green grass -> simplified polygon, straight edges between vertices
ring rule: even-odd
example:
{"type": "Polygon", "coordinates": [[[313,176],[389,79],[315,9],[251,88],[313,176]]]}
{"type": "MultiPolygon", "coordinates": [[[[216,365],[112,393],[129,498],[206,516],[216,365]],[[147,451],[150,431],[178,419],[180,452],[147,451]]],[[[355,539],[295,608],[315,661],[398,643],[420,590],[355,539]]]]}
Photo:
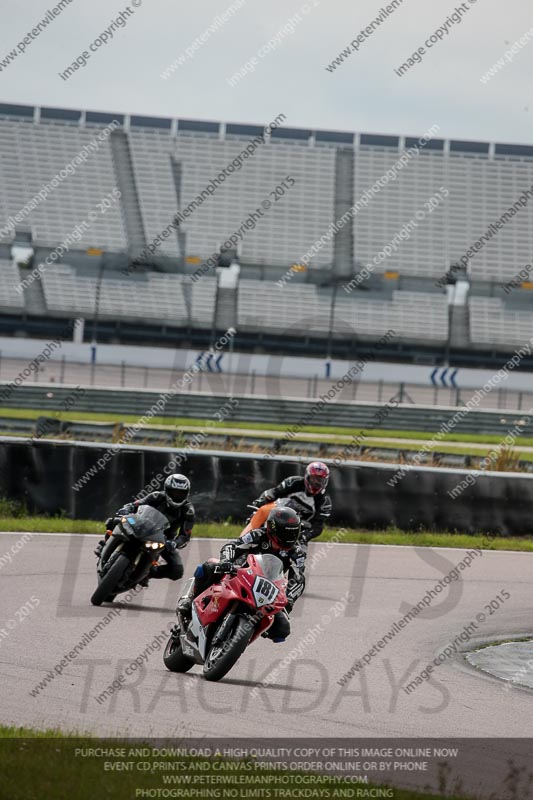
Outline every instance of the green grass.
{"type": "MultiPolygon", "coordinates": [[[[212,419],[171,417],[160,417],[154,416],[149,424],[170,427],[202,427],[230,429],[249,429],[268,435],[269,431],[287,432],[291,425],[240,421],[232,419],[219,422],[212,419]]],[[[58,419],[65,420],[93,422],[132,423],[138,422],[139,417],[135,415],[72,411],[57,414],[58,419]]],[[[368,437],[378,439],[397,438],[409,440],[430,440],[438,431],[431,432],[377,429],[364,430],[368,437]]],[[[498,444],[501,440],[500,435],[470,434],[452,433],[444,434],[439,444],[439,450],[442,442],[476,443],[481,444],[498,444]]],[[[345,428],[333,426],[302,426],[301,434],[330,434],[345,438],[362,433],[362,428],[345,428]]],[[[18,419],[35,419],[41,416],[49,416],[56,413],[51,410],[43,410],[12,408],[1,408],[0,416],[18,419]]],[[[533,446],[533,437],[519,439],[522,446],[533,446]]]]}
{"type": "MultiPolygon", "coordinates": [[[[286,770],[250,769],[251,759],[232,760],[227,769],[194,769],[195,764],[229,761],[221,758],[193,758],[185,756],[134,755],[134,748],[154,747],[148,742],[115,739],[73,738],[54,730],[44,731],[0,726],[0,795],[11,800],[91,800],[97,799],[130,800],[138,795],[136,790],[165,788],[162,775],[192,776],[194,782],[187,785],[198,792],[197,796],[205,796],[202,790],[211,785],[199,781],[207,775],[248,776],[246,784],[233,783],[215,784],[211,787],[237,788],[238,796],[243,796],[238,789],[263,790],[265,796],[269,796],[266,790],[281,786],[266,782],[269,776],[289,775],[294,779],[282,784],[283,789],[289,790],[303,787],[295,778],[306,773],[286,770]],[[125,748],[125,756],[92,757],[76,754],[76,749],[93,749],[97,747],[125,748]],[[182,769],[169,771],[141,771],[136,768],[138,763],[177,763],[183,763],[182,769]],[[125,771],[104,770],[105,762],[132,763],[132,768],[125,771]]],[[[341,777],[334,781],[322,779],[318,773],[314,773],[317,779],[312,785],[324,800],[335,797],[335,789],[350,789],[350,796],[357,784],[344,782],[341,777]]],[[[395,800],[431,800],[440,796],[433,793],[394,789],[395,800]]],[[[158,741],[156,747],[187,747],[187,741],[174,738],[166,743],[158,741]]],[[[183,783],[174,785],[183,791],[187,784],[183,783]]],[[[363,789],[370,789],[372,784],[360,784],[363,789]]]]}
{"type": "MultiPolygon", "coordinates": [[[[430,547],[452,547],[464,549],[507,550],[522,552],[533,552],[533,537],[493,537],[487,534],[472,535],[461,533],[407,532],[394,528],[381,531],[342,529],[326,529],[315,542],[317,546],[325,542],[395,545],[430,547]]],[[[92,520],[74,520],[64,517],[14,516],[5,514],[3,501],[0,501],[0,531],[103,534],[103,522],[92,520]]],[[[227,522],[218,523],[199,523],[195,525],[193,535],[222,540],[227,540],[238,537],[244,526],[227,522]]]]}
{"type": "MultiPolygon", "coordinates": [[[[271,441],[273,431],[283,436],[291,427],[281,424],[230,421],[218,422],[212,419],[153,417],[149,427],[176,428],[176,438],[183,432],[197,428],[219,429],[238,438],[242,429],[253,431],[257,440],[257,445],[248,446],[253,452],[255,448],[260,456],[261,439],[271,441]]],[[[434,434],[430,432],[371,429],[364,431],[364,439],[359,443],[364,446],[381,448],[395,453],[399,450],[414,452],[419,451],[421,442],[430,440],[434,434]],[[391,441],[391,439],[401,439],[402,443],[391,441]]],[[[494,435],[468,434],[451,433],[443,436],[434,449],[439,453],[483,458],[490,450],[490,445],[501,445],[501,437],[494,435]],[[472,446],[476,444],[486,446],[482,450],[472,446]]],[[[328,435],[327,444],[339,444],[339,450],[350,445],[354,437],[362,435],[364,429],[312,426],[304,426],[301,431],[290,438],[294,441],[306,441],[320,435],[328,435]]],[[[74,411],[56,414],[58,419],[81,422],[124,423],[133,423],[139,421],[137,416],[74,411]]],[[[16,419],[32,419],[55,412],[43,411],[31,409],[1,409],[0,415],[16,419]]],[[[533,452],[525,452],[515,446],[513,456],[522,461],[533,462],[533,452]]],[[[533,446],[533,438],[522,438],[519,443],[522,447],[533,446]]],[[[27,433],[13,434],[26,439],[27,433]]],[[[146,443],[156,446],[152,441],[147,439],[146,443]]]]}
{"type": "Polygon", "coordinates": [[[480,650],[505,644],[512,643],[533,642],[533,637],[529,636],[524,637],[506,638],[499,640],[495,640],[480,644],[476,644],[474,651],[476,652],[480,650]]]}

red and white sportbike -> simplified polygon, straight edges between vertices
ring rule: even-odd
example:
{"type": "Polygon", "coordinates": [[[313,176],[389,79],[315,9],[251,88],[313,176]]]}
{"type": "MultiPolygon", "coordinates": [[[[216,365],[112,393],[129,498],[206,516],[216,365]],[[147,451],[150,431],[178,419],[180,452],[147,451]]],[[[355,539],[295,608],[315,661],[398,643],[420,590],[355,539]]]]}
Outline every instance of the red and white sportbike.
{"type": "MultiPolygon", "coordinates": [[[[287,581],[283,573],[283,562],[273,554],[249,554],[243,566],[234,565],[231,573],[224,574],[220,582],[214,584],[196,597],[192,604],[192,618],[187,620],[177,608],[178,623],[174,626],[164,652],[164,663],[169,670],[176,672],[186,672],[195,664],[203,665],[203,675],[207,680],[217,681],[226,675],[249,645],[270,628],[274,620],[274,615],[283,609],[287,603],[286,591],[287,581]]],[[[190,592],[193,579],[187,585],[185,595],[190,592]]]]}

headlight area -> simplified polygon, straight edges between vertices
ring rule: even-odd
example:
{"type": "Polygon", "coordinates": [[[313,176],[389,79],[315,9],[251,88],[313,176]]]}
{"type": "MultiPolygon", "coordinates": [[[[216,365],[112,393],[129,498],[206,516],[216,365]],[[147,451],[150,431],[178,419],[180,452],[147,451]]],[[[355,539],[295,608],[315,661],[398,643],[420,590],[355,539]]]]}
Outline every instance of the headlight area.
{"type": "Polygon", "coordinates": [[[144,546],[148,549],[156,550],[158,549],[162,549],[165,545],[162,543],[148,541],[144,543],[144,546]]]}

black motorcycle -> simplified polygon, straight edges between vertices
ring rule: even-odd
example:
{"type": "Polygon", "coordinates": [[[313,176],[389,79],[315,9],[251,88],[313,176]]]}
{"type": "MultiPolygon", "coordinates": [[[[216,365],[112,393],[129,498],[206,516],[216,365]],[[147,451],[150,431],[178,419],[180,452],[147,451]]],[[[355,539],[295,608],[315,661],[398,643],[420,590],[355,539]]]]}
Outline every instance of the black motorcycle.
{"type": "Polygon", "coordinates": [[[98,606],[105,602],[112,602],[119,593],[127,591],[145,579],[153,565],[157,564],[166,543],[164,532],[169,525],[169,521],[166,516],[156,509],[148,505],[141,505],[135,513],[122,516],[103,548],[97,563],[98,585],[91,598],[91,604],[98,606]]]}

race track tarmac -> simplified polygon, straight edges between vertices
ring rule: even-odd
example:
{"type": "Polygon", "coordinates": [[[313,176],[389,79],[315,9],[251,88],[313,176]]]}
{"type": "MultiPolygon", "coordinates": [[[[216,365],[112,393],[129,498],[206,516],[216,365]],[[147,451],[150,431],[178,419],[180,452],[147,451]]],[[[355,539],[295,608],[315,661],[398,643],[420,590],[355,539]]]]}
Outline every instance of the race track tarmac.
{"type": "MultiPolygon", "coordinates": [[[[466,557],[464,550],[314,543],[310,547],[307,590],[292,614],[292,635],[284,645],[261,639],[246,651],[229,675],[219,683],[206,683],[198,666],[185,676],[166,671],[158,647],[174,617],[173,612],[182,582],[154,581],[129,603],[91,607],[89,599],[96,584],[94,549],[98,538],[86,535],[35,535],[20,546],[22,534],[0,534],[0,579],[2,587],[0,618],[0,722],[45,727],[58,726],[65,730],[114,736],[229,737],[524,737],[532,735],[533,692],[522,688],[504,691],[502,681],[474,670],[457,651],[407,693],[403,688],[463,632],[462,650],[472,650],[481,643],[532,634],[532,554],[487,551],[473,555],[457,581],[448,582],[423,610],[400,628],[397,622],[466,557]],[[368,664],[340,686],[339,681],[389,631],[389,640],[368,659],[368,664]],[[95,698],[129,669],[122,688],[100,702],[95,698]],[[62,668],[59,663],[82,640],[87,644],[62,668]],[[95,625],[106,617],[109,622],[91,639],[95,625]],[[54,677],[35,692],[47,675],[54,677]],[[141,668],[129,666],[140,656],[141,668]],[[121,609],[121,613],[108,617],[113,608],[121,609]],[[3,555],[16,549],[9,562],[3,555]]],[[[196,539],[183,553],[187,577],[204,558],[217,555],[222,541],[196,539]]],[[[502,758],[509,754],[499,744],[497,751],[502,758]]]]}

